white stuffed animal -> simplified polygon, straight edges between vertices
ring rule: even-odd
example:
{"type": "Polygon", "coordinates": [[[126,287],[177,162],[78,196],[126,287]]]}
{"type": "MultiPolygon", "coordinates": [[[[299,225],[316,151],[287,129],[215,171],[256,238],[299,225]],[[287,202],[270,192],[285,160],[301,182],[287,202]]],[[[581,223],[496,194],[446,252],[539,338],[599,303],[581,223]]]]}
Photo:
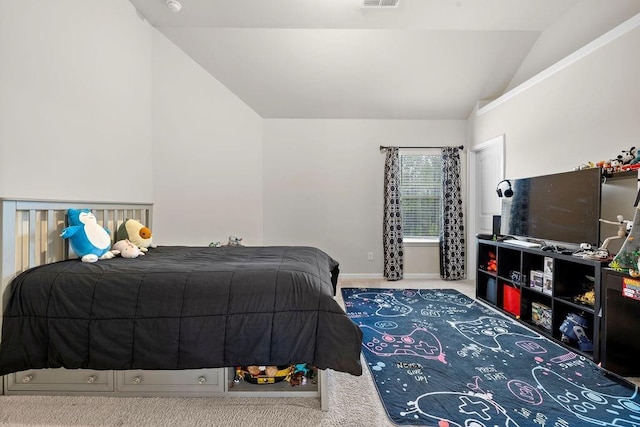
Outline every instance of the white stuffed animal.
{"type": "Polygon", "coordinates": [[[233,236],[229,236],[229,240],[227,246],[244,246],[241,244],[242,238],[235,236],[231,235],[233,236]]]}
{"type": "Polygon", "coordinates": [[[138,247],[132,243],[128,239],[120,240],[111,246],[115,250],[119,251],[120,255],[124,258],[136,258],[141,255],[146,255],[138,247]]]}

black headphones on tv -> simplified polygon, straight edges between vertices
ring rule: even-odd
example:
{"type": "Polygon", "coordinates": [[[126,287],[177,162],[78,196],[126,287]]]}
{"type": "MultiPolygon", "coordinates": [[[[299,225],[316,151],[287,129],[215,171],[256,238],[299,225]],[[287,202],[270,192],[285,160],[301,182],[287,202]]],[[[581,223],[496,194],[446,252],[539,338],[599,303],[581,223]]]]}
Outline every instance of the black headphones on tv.
{"type": "Polygon", "coordinates": [[[496,190],[498,197],[502,198],[503,197],[509,198],[513,196],[514,193],[512,187],[510,180],[503,180],[498,183],[496,190]],[[502,187],[501,187],[503,183],[506,183],[506,188],[503,192],[502,187]]]}

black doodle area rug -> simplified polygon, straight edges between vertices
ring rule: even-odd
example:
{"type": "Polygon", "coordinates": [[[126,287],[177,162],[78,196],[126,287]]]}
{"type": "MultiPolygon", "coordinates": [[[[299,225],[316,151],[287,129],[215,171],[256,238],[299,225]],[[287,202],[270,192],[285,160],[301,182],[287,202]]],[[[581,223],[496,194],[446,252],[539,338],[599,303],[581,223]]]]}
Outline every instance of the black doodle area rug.
{"type": "Polygon", "coordinates": [[[342,292],[348,315],[363,330],[363,352],[390,420],[399,425],[421,425],[441,427],[525,427],[613,426],[640,427],[640,398],[636,387],[602,370],[589,359],[570,351],[516,322],[454,290],[408,290],[344,288],[342,292]]]}

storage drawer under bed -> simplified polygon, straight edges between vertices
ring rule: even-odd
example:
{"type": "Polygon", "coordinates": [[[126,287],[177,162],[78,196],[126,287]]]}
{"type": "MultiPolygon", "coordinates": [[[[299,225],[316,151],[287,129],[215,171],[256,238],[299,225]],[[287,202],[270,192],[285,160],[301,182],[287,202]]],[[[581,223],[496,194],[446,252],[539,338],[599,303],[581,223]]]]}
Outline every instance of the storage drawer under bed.
{"type": "Polygon", "coordinates": [[[6,393],[9,394],[13,392],[26,392],[30,393],[39,392],[70,393],[77,392],[81,393],[94,392],[114,392],[114,386],[113,371],[86,370],[84,369],[73,370],[61,369],[38,369],[17,372],[6,376],[6,393]]]}

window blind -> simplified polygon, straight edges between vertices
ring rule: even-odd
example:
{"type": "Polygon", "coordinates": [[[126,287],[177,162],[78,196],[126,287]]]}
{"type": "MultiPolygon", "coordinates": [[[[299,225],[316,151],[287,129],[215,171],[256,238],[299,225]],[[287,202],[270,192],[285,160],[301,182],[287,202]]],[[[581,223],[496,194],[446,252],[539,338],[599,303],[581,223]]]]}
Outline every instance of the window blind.
{"type": "Polygon", "coordinates": [[[416,154],[410,153],[400,153],[400,186],[401,212],[403,223],[403,238],[436,238],[440,235],[442,212],[442,163],[440,154],[416,154]]]}

